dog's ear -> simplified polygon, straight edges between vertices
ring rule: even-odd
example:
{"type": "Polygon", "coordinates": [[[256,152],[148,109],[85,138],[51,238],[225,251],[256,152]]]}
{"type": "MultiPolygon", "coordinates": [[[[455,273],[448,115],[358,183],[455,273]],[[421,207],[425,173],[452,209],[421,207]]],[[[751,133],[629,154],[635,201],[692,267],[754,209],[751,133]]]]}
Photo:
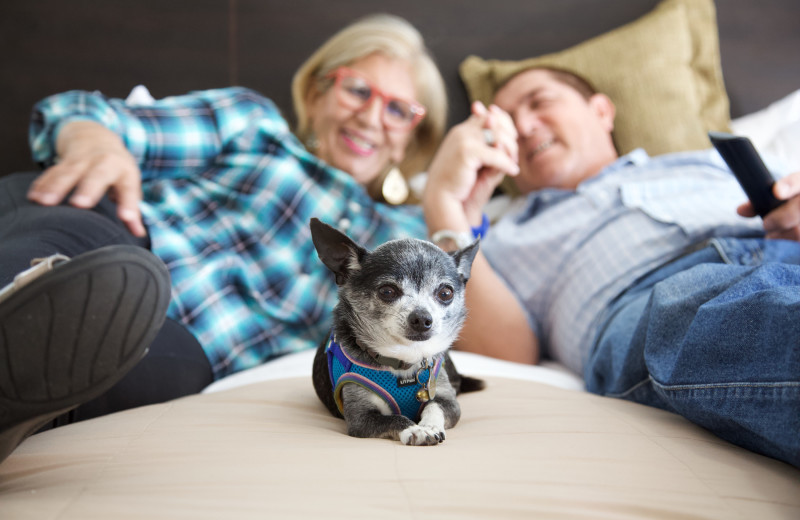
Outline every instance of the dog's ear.
{"type": "Polygon", "coordinates": [[[350,272],[354,269],[358,269],[363,259],[368,254],[367,250],[357,244],[344,234],[336,229],[322,222],[316,218],[311,218],[310,227],[313,243],[321,260],[335,275],[336,284],[341,285],[345,283],[350,272]]]}
{"type": "Polygon", "coordinates": [[[471,267],[475,257],[479,249],[479,245],[480,239],[478,238],[471,244],[462,249],[450,253],[456,263],[458,273],[460,274],[463,282],[466,283],[470,277],[471,267]]]}

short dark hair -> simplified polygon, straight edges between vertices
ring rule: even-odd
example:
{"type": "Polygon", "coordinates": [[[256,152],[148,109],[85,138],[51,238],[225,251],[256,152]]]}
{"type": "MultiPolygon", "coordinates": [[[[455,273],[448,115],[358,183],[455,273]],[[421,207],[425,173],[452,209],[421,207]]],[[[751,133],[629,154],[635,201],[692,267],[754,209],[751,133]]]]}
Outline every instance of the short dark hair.
{"type": "Polygon", "coordinates": [[[589,100],[597,91],[591,84],[589,81],[574,73],[561,69],[545,67],[541,69],[549,72],[554,79],[573,88],[587,100],[589,100]]]}

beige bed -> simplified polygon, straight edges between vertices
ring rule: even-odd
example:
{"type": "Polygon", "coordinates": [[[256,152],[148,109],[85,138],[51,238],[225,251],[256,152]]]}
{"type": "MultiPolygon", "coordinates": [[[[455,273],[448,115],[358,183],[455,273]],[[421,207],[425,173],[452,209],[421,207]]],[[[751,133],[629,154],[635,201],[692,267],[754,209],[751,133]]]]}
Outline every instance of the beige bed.
{"type": "MultiPolygon", "coordinates": [[[[309,376],[281,378],[275,374],[265,379],[163,404],[136,409],[46,432],[28,439],[0,468],[0,519],[169,519],[362,518],[368,519],[563,518],[743,519],[800,518],[800,470],[730,445],[673,414],[614,399],[598,397],[579,390],[566,374],[550,369],[531,370],[515,367],[513,378],[486,374],[487,390],[462,396],[463,418],[443,444],[433,447],[408,447],[392,441],[348,438],[342,421],[329,415],[315,396],[309,376]]],[[[485,360],[488,374],[498,374],[491,360],[456,355],[455,363],[471,368],[485,360]]]]}
{"type": "MultiPolygon", "coordinates": [[[[487,389],[462,396],[463,419],[440,446],[419,448],[384,440],[353,439],[344,434],[344,422],[330,416],[315,396],[310,379],[311,353],[303,352],[217,382],[204,394],[55,429],[29,438],[0,467],[0,520],[353,518],[420,519],[514,518],[689,519],[800,519],[800,469],[732,446],[673,414],[584,392],[579,378],[554,365],[529,367],[456,352],[453,356],[462,372],[487,378],[487,389]]],[[[354,0],[333,4],[328,0],[181,0],[116,3],[42,1],[2,3],[3,33],[16,43],[7,70],[16,90],[0,92],[10,108],[7,144],[23,134],[29,108],[38,97],[69,88],[99,89],[120,98],[136,83],[145,83],[157,97],[226,84],[245,84],[269,95],[287,110],[289,77],[299,62],[334,30],[361,14],[382,9],[405,16],[423,30],[439,60],[454,104],[450,122],[459,122],[467,114],[466,90],[458,78],[458,65],[467,54],[517,60],[562,49],[654,10],[655,15],[578,49],[546,57],[566,66],[589,62],[601,73],[609,67],[601,61],[617,48],[612,74],[594,79],[611,89],[641,86],[634,94],[619,91],[621,146],[627,136],[653,136],[646,146],[658,147],[667,128],[674,148],[706,147],[705,129],[727,127],[752,137],[758,148],[800,171],[800,70],[796,66],[800,4],[793,0],[718,0],[716,15],[709,0],[501,0],[490,4],[468,0],[354,0]],[[64,37],[64,29],[78,27],[92,38],[64,37]],[[668,88],[655,104],[638,94],[668,88]],[[649,123],[646,129],[631,127],[626,112],[649,123]]]]}

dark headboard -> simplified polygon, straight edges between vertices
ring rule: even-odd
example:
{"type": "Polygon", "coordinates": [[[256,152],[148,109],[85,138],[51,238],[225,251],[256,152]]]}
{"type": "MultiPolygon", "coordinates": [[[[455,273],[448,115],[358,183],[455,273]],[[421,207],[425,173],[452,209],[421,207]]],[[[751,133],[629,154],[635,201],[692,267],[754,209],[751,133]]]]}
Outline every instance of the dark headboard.
{"type": "MultiPolygon", "coordinates": [[[[289,84],[296,67],[328,36],[357,17],[372,12],[389,12],[405,17],[422,31],[443,72],[451,99],[450,123],[458,122],[468,114],[467,98],[456,71],[459,63],[469,53],[491,58],[516,59],[561,49],[635,19],[650,10],[658,0],[402,0],[3,0],[0,4],[0,35],[2,59],[0,90],[0,150],[4,163],[0,175],[33,167],[27,149],[27,124],[31,105],[44,96],[69,89],[99,90],[112,97],[123,97],[138,83],[147,85],[155,97],[235,84],[251,87],[272,98],[289,115],[291,111],[289,84]]],[[[795,0],[717,0],[723,71],[733,117],[754,111],[800,87],[800,69],[797,65],[797,51],[800,47],[800,3],[795,0]]]]}

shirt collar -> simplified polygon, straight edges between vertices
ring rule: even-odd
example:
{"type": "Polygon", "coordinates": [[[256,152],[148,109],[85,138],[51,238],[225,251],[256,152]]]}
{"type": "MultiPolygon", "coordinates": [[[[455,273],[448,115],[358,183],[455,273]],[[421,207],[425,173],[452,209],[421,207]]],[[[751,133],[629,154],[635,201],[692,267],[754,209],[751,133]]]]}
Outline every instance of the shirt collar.
{"type": "Polygon", "coordinates": [[[637,148],[629,153],[620,157],[615,161],[607,166],[595,177],[604,176],[630,166],[640,166],[645,164],[650,161],[650,157],[643,148],[637,148]]]}
{"type": "MultiPolygon", "coordinates": [[[[530,218],[538,212],[547,207],[573,195],[577,191],[558,188],[545,188],[532,192],[520,200],[522,207],[518,217],[519,220],[525,220],[530,218]]],[[[600,179],[631,166],[640,166],[649,162],[651,158],[643,148],[638,148],[622,156],[604,168],[596,175],[583,181],[578,187],[579,192],[582,186],[587,186],[600,179]]]]}

